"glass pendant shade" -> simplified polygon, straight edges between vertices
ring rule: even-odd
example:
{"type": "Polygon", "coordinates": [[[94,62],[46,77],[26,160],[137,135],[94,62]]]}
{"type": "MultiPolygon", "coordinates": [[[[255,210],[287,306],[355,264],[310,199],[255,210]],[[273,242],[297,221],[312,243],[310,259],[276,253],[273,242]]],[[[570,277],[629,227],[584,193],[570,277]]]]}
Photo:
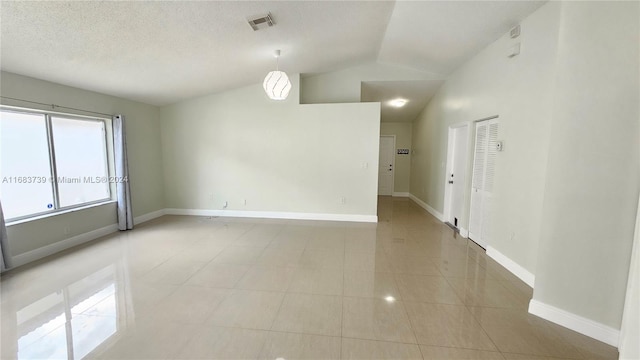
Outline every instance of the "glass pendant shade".
{"type": "Polygon", "coordinates": [[[288,96],[289,93],[292,86],[286,73],[285,72],[276,70],[269,72],[265,78],[263,83],[263,87],[266,93],[270,99],[277,100],[285,100],[288,96]]]}

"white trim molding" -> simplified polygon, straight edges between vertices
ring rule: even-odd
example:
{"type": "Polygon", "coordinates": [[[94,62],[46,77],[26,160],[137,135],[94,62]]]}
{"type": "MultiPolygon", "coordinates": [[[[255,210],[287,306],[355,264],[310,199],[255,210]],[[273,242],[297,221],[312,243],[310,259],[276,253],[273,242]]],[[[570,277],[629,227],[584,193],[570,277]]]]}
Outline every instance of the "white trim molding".
{"type": "Polygon", "coordinates": [[[341,214],[311,213],[283,212],[261,211],[218,210],[200,209],[180,209],[170,208],[165,210],[165,214],[170,215],[183,215],[206,216],[231,217],[252,218],[280,219],[303,220],[341,221],[352,222],[372,222],[374,223],[378,221],[377,215],[341,214]]]}
{"type": "Polygon", "coordinates": [[[409,197],[409,193],[407,192],[393,192],[392,195],[394,197],[409,197]]]}
{"type": "Polygon", "coordinates": [[[459,228],[459,233],[461,237],[468,238],[469,238],[469,231],[466,229],[462,227],[459,228]]]}
{"type": "Polygon", "coordinates": [[[162,216],[166,214],[166,209],[161,209],[150,213],[144,214],[134,218],[134,225],[140,224],[154,219],[162,216]]]}
{"type": "Polygon", "coordinates": [[[529,305],[528,311],[532,314],[595,339],[603,342],[615,347],[619,346],[620,331],[611,327],[555,307],[536,300],[532,299],[529,305]]]}
{"type": "Polygon", "coordinates": [[[491,246],[487,246],[486,250],[486,254],[490,257],[508,270],[532,288],[534,287],[535,279],[535,275],[530,272],[491,246]]]}
{"type": "Polygon", "coordinates": [[[30,251],[12,257],[13,268],[41,259],[72,247],[77,246],[115,232],[118,231],[117,224],[112,224],[98,229],[77,235],[30,251]]]}
{"type": "Polygon", "coordinates": [[[409,194],[409,198],[415,202],[417,204],[439,220],[439,221],[444,222],[444,218],[443,214],[439,212],[414,195],[410,193],[409,194]]]}
{"type": "MultiPolygon", "coordinates": [[[[223,210],[187,209],[161,209],[156,211],[138,216],[134,218],[134,224],[137,225],[165,215],[184,215],[207,216],[232,217],[259,218],[306,220],[338,221],[355,222],[372,222],[374,223],[378,221],[377,215],[339,214],[305,213],[275,212],[249,211],[223,210]]],[[[77,235],[18,255],[12,257],[13,264],[12,269],[57,253],[118,231],[118,224],[112,224],[98,229],[77,235]]]]}

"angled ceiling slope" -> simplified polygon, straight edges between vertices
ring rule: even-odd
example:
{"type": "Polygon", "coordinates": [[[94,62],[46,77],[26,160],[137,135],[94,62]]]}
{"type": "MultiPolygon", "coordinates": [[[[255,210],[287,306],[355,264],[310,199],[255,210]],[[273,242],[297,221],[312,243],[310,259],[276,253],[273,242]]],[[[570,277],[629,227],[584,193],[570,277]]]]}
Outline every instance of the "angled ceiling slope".
{"type": "Polygon", "coordinates": [[[375,60],[445,76],[544,3],[540,1],[197,1],[120,2],[98,1],[4,1],[0,3],[0,66],[2,70],[156,105],[165,105],[185,99],[261,82],[264,75],[274,67],[272,54],[275,49],[282,49],[281,68],[290,73],[324,73],[375,60]],[[247,22],[248,18],[269,13],[273,15],[275,26],[253,31],[247,22]]]}
{"type": "Polygon", "coordinates": [[[297,2],[241,1],[169,1],[151,2],[70,1],[38,2],[16,1],[1,3],[1,55],[0,62],[2,70],[157,105],[162,105],[197,96],[261,82],[267,72],[275,66],[273,55],[275,49],[282,49],[281,68],[289,73],[324,72],[366,61],[375,60],[389,18],[393,9],[393,2],[344,2],[302,1],[297,2]],[[255,31],[248,25],[247,18],[269,12],[274,16],[275,26],[255,31]]]}
{"type": "Polygon", "coordinates": [[[398,1],[395,6],[380,49],[378,61],[399,64],[419,70],[447,75],[456,69],[482,49],[498,38],[545,3],[545,1],[398,1]]]}

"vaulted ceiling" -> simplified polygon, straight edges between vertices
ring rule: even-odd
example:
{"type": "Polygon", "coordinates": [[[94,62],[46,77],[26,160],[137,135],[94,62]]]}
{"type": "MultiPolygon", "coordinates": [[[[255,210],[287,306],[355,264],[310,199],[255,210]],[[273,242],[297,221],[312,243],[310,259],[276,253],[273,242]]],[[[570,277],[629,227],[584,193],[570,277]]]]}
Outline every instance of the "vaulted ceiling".
{"type": "MultiPolygon", "coordinates": [[[[370,61],[378,61],[428,72],[444,77],[541,5],[542,1],[258,1],[128,1],[122,2],[100,1],[2,1],[0,5],[0,66],[2,70],[156,105],[164,105],[197,96],[261,82],[265,74],[275,66],[273,50],[282,49],[280,68],[291,73],[321,73],[340,69],[370,61]],[[246,19],[271,12],[276,26],[253,31],[246,19]]],[[[371,91],[384,93],[384,84],[370,84],[371,91]]]]}

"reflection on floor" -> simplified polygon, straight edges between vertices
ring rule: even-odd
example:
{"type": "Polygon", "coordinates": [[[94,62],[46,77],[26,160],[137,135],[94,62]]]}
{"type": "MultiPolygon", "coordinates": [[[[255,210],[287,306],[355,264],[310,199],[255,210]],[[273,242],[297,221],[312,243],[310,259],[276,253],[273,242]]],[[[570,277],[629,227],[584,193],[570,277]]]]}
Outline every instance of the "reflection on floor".
{"type": "Polygon", "coordinates": [[[616,349],[526,313],[532,290],[484,254],[482,249],[458,235],[407,199],[383,197],[379,198],[379,224],[165,216],[137,227],[134,231],[119,233],[1,276],[2,359],[72,359],[89,358],[112,359],[192,358],[221,359],[372,359],[617,359],[616,349]]]}

